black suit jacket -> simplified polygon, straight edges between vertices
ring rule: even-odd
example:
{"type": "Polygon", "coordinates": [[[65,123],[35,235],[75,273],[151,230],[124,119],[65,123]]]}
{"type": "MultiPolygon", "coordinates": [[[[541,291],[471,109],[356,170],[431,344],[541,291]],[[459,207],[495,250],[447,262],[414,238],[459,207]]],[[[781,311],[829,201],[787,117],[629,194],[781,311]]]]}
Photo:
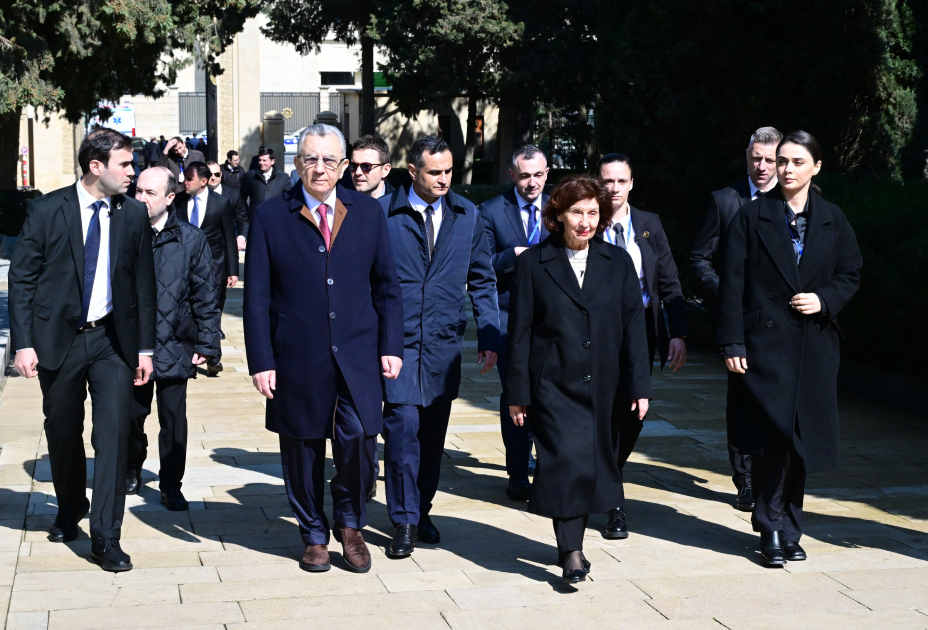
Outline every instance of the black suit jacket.
{"type": "Polygon", "coordinates": [[[237,235],[243,235],[247,232],[248,220],[248,216],[244,201],[239,188],[231,186],[227,186],[223,184],[221,189],[220,194],[228,199],[232,206],[235,226],[237,235]]]}
{"type": "MultiPolygon", "coordinates": [[[[177,181],[175,189],[175,194],[180,194],[184,192],[183,182],[184,178],[179,169],[176,158],[162,152],[158,160],[158,165],[168,168],[174,175],[177,181]]],[[[206,163],[206,158],[202,152],[194,149],[188,149],[187,155],[183,158],[182,163],[185,169],[193,162],[197,161],[206,163]]]]}
{"type": "Polygon", "coordinates": [[[720,241],[732,219],[744,204],[751,201],[750,187],[746,178],[731,186],[711,193],[708,209],[692,245],[690,260],[691,267],[696,277],[698,289],[702,297],[714,304],[718,300],[719,278],[713,266],[713,257],[720,248],[720,241]]]}
{"type": "MultiPolygon", "coordinates": [[[[209,244],[214,264],[214,280],[218,283],[225,280],[229,276],[239,276],[238,251],[236,241],[233,208],[228,198],[210,190],[207,197],[206,210],[199,227],[204,233],[209,244]]],[[[188,209],[189,195],[185,193],[175,196],[174,205],[179,220],[189,222],[188,209]]]]}
{"type": "Polygon", "coordinates": [[[651,299],[649,316],[654,319],[654,329],[657,335],[657,344],[663,365],[667,356],[669,339],[687,336],[686,306],[678,276],[678,271],[673,258],[669,244],[658,215],[640,210],[630,206],[631,219],[635,234],[635,240],[641,252],[642,268],[651,299]],[[661,304],[667,312],[667,326],[661,314],[661,304]]]}
{"type": "MultiPolygon", "coordinates": [[[[522,220],[521,212],[514,188],[481,204],[479,208],[486,230],[493,265],[497,278],[497,288],[501,313],[508,312],[509,302],[509,294],[515,274],[517,258],[514,247],[528,247],[527,235],[522,220]]],[[[539,213],[541,228],[539,243],[545,240],[549,234],[539,213]]],[[[543,209],[549,198],[543,193],[541,203],[543,209]]],[[[506,322],[500,321],[505,330],[506,322]]]]}
{"type": "MultiPolygon", "coordinates": [[[[84,281],[84,238],[77,189],[77,184],[51,192],[28,203],[26,219],[14,250],[9,272],[9,304],[12,349],[34,348],[41,368],[56,369],[60,367],[77,333],[81,313],[84,281]]],[[[145,205],[122,194],[111,197],[110,240],[110,263],[113,313],[120,355],[132,369],[138,367],[139,349],[155,349],[156,288],[152,248],[152,233],[145,205]]]]}
{"type": "MultiPolygon", "coordinates": [[[[266,182],[258,170],[250,170],[242,177],[241,190],[242,197],[246,204],[249,224],[254,214],[255,209],[266,200],[280,195],[291,188],[291,179],[285,172],[277,170],[275,166],[271,179],[266,182]]],[[[247,225],[242,233],[247,239],[248,233],[247,225]]]]}

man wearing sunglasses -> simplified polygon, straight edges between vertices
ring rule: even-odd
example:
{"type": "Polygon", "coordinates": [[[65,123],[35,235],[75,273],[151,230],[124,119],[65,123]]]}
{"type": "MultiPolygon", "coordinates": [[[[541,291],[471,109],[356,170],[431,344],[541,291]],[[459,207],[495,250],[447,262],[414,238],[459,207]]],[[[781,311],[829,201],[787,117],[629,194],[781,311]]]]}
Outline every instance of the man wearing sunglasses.
{"type": "Polygon", "coordinates": [[[210,169],[210,178],[208,184],[210,189],[228,199],[233,208],[235,228],[237,236],[236,241],[238,250],[244,250],[246,243],[244,235],[248,220],[246,207],[239,188],[229,185],[224,185],[222,181],[224,177],[220,165],[215,161],[210,160],[205,163],[210,169]]]}
{"type": "Polygon", "coordinates": [[[352,146],[351,158],[349,164],[349,173],[357,191],[376,199],[391,195],[395,189],[386,179],[391,170],[389,149],[384,139],[370,135],[366,135],[355,141],[352,146]]]}

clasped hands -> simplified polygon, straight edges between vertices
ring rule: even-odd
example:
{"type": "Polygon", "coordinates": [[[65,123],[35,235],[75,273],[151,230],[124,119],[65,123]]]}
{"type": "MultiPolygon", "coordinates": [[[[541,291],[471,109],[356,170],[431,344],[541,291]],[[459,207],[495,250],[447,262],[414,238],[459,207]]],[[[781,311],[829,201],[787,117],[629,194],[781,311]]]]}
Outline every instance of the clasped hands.
{"type": "MultiPolygon", "coordinates": [[[[816,293],[801,293],[793,296],[790,301],[790,306],[799,312],[804,315],[811,315],[816,314],[822,311],[821,301],[819,297],[816,293]]],[[[748,368],[747,362],[745,357],[733,357],[725,359],[726,366],[729,371],[741,374],[745,374],[748,368]]]]}
{"type": "MultiPolygon", "coordinates": [[[[276,369],[253,374],[253,384],[257,391],[269,399],[273,399],[273,391],[276,390],[276,369]]],[[[401,358],[393,356],[381,356],[381,364],[384,377],[391,380],[395,380],[398,376],[402,367],[403,362],[401,358]]]]}
{"type": "MultiPolygon", "coordinates": [[[[510,416],[516,426],[524,426],[525,419],[528,414],[528,407],[523,405],[509,406],[509,410],[510,416]]],[[[642,399],[632,400],[630,410],[635,411],[637,408],[639,421],[643,421],[649,409],[649,399],[643,398],[642,399]]]]}

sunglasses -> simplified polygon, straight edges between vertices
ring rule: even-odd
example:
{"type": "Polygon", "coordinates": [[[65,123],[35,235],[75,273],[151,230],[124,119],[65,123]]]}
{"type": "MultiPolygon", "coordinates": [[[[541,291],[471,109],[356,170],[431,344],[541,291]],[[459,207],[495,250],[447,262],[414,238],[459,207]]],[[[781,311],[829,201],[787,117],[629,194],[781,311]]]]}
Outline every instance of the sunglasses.
{"type": "Polygon", "coordinates": [[[359,163],[351,161],[349,165],[350,172],[354,172],[360,167],[361,171],[365,174],[370,173],[373,168],[382,166],[386,163],[382,163],[374,164],[365,162],[363,163],[359,163]]]}
{"type": "Polygon", "coordinates": [[[221,177],[221,172],[215,171],[211,171],[211,177],[221,177]]]}

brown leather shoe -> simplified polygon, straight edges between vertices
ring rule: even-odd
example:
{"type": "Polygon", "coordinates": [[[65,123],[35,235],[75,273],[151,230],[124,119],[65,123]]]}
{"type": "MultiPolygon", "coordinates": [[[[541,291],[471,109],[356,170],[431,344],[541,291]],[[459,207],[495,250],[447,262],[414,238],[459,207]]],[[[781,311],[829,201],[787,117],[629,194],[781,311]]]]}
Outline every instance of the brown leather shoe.
{"type": "Polygon", "coordinates": [[[328,571],[331,567],[327,545],[322,544],[318,545],[306,545],[303,556],[298,565],[302,570],[310,572],[323,572],[328,571]]]}
{"type": "Polygon", "coordinates": [[[371,556],[360,530],[335,525],[333,532],[334,536],[338,542],[342,543],[343,551],[343,556],[349,570],[359,573],[365,573],[369,571],[371,567],[371,556]]]}

